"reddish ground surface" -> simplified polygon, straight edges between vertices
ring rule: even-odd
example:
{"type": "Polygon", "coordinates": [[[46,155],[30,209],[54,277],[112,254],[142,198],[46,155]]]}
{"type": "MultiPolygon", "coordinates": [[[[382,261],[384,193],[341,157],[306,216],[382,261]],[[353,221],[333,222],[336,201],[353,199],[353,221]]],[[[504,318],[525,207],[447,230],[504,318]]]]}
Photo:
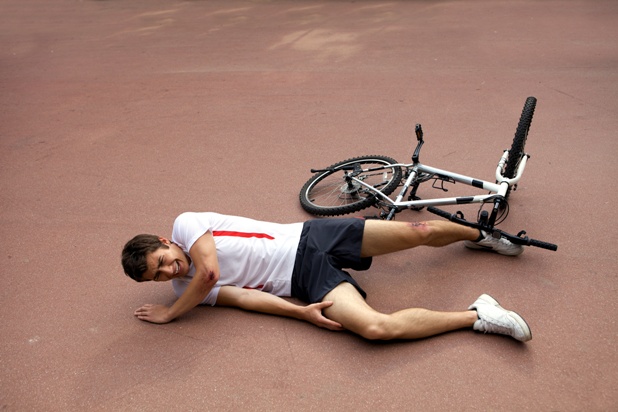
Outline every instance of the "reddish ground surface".
{"type": "MultiPolygon", "coordinates": [[[[618,82],[618,2],[612,1],[167,1],[5,0],[0,3],[0,177],[1,283],[0,410],[521,410],[602,411],[618,409],[616,206],[618,82]],[[469,251],[457,244],[444,249],[423,248],[376,259],[371,272],[356,275],[376,308],[387,311],[413,306],[444,310],[463,310],[484,291],[524,315],[535,338],[525,345],[505,337],[461,331],[421,341],[376,344],[346,333],[329,332],[298,321],[220,308],[199,308],[172,323],[158,326],[137,321],[131,314],[140,304],[174,302],[170,284],[135,284],[122,274],[119,259],[122,244],[136,233],[149,232],[169,236],[173,218],[182,211],[216,211],[285,223],[309,219],[298,204],[298,192],[311,169],[356,155],[384,154],[405,162],[412,152],[414,123],[423,123],[426,139],[423,162],[491,180],[501,151],[509,146],[526,96],[539,98],[527,148],[532,156],[503,228],[560,244],[558,252],[530,249],[516,259],[469,251]]],[[[429,219],[426,211],[402,213],[398,220],[429,219]]]]}

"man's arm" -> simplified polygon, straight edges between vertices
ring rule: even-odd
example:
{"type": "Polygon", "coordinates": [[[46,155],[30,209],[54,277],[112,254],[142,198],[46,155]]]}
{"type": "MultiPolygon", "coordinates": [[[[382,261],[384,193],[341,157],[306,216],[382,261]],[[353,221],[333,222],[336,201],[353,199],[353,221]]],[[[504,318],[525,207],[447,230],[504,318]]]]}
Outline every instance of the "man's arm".
{"type": "Polygon", "coordinates": [[[226,306],[237,307],[246,310],[294,318],[307,321],[315,325],[332,330],[343,330],[342,325],[323,316],[322,310],[332,305],[332,302],[321,302],[305,306],[300,306],[274,295],[257,290],[245,289],[233,286],[224,286],[220,288],[216,304],[222,306],[226,306]]]}
{"type": "Polygon", "coordinates": [[[211,290],[219,279],[219,268],[214,239],[211,233],[207,232],[198,239],[193,245],[190,250],[190,256],[196,269],[194,276],[184,292],[176,302],[170,307],[159,305],[145,305],[135,311],[135,315],[138,319],[148,321],[154,323],[166,323],[186,313],[201,303],[211,290]]]}

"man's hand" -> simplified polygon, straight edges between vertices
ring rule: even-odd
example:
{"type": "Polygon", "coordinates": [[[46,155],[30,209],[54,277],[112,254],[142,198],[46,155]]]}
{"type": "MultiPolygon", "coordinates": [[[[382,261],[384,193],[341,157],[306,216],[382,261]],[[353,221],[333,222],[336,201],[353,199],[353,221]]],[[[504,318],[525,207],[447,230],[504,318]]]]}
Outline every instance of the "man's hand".
{"type": "Polygon", "coordinates": [[[172,320],[169,314],[169,309],[167,306],[161,305],[146,304],[136,310],[134,314],[138,319],[149,322],[154,323],[161,324],[170,322],[172,320]]]}
{"type": "Polygon", "coordinates": [[[336,331],[345,330],[340,324],[327,318],[322,314],[322,310],[329,307],[333,304],[330,300],[304,306],[298,305],[282,298],[259,290],[250,289],[246,289],[234,286],[222,286],[219,292],[216,304],[220,306],[228,306],[241,308],[247,310],[294,318],[306,321],[320,327],[336,331]]]}
{"type": "Polygon", "coordinates": [[[333,321],[327,318],[322,314],[322,310],[331,306],[332,306],[333,302],[329,301],[325,301],[317,303],[311,304],[305,307],[304,308],[305,320],[317,326],[331,330],[338,331],[344,330],[341,324],[333,321]]]}

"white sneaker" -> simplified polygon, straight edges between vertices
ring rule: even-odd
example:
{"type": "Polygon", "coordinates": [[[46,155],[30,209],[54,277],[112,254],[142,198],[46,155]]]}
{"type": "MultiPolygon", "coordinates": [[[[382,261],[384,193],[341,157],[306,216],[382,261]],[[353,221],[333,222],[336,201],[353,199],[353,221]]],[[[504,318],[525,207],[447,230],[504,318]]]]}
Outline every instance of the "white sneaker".
{"type": "Polygon", "coordinates": [[[496,238],[484,231],[480,231],[483,237],[480,241],[471,241],[467,240],[463,243],[467,248],[474,249],[482,249],[492,251],[500,254],[512,256],[517,256],[523,252],[523,246],[514,244],[502,237],[496,238]]]}
{"type": "Polygon", "coordinates": [[[529,327],[523,318],[515,312],[509,311],[501,307],[497,301],[487,294],[483,294],[467,309],[472,310],[476,310],[479,319],[474,324],[473,329],[485,333],[495,333],[508,335],[520,341],[525,342],[532,339],[532,335],[529,327]]]}

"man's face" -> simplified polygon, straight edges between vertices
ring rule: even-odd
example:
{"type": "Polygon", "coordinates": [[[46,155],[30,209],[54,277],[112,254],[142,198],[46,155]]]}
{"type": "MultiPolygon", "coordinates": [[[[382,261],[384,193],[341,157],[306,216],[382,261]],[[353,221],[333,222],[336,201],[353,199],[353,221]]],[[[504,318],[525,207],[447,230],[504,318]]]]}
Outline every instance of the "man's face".
{"type": "Polygon", "coordinates": [[[143,275],[144,280],[163,281],[167,281],[174,278],[186,276],[189,271],[190,263],[188,258],[184,252],[175,244],[164,238],[159,238],[163,243],[170,247],[166,248],[162,247],[151,253],[146,256],[148,270],[143,275]]]}

